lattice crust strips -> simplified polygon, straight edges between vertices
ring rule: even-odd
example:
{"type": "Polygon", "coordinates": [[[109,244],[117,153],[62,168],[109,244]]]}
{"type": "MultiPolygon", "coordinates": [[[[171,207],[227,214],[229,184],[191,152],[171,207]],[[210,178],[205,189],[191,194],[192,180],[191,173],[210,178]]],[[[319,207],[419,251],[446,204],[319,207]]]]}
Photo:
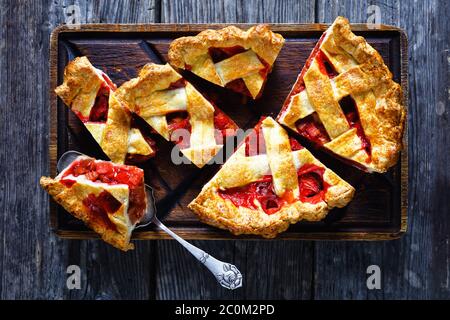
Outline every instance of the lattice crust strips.
{"type": "Polygon", "coordinates": [[[100,70],[93,67],[86,57],[78,57],[68,63],[64,73],[64,80],[62,85],[58,86],[55,90],[56,93],[70,109],[76,113],[81,120],[108,157],[114,162],[119,163],[124,163],[127,154],[148,156],[154,153],[154,151],[144,138],[139,129],[131,128],[131,115],[121,104],[117,99],[114,91],[115,87],[109,79],[109,77],[100,70]],[[94,122],[87,120],[95,103],[96,98],[101,86],[107,86],[109,89],[107,122],[94,122]]]}
{"type": "Polygon", "coordinates": [[[253,156],[246,156],[245,149],[245,143],[240,146],[219,171],[203,188],[198,197],[191,202],[188,207],[198,214],[200,219],[209,224],[224,229],[228,229],[235,234],[257,234],[266,237],[272,237],[288,228],[289,224],[298,222],[300,220],[317,221],[323,219],[332,207],[342,207],[348,204],[354,193],[354,188],[321,163],[305,148],[292,152],[287,132],[270,117],[264,120],[261,127],[265,141],[267,153],[253,156]],[[267,175],[272,175],[275,193],[281,198],[287,191],[298,196],[299,190],[297,175],[297,170],[306,164],[314,164],[325,169],[323,179],[329,186],[324,196],[324,200],[314,204],[297,200],[281,208],[278,212],[268,215],[261,209],[252,209],[242,206],[237,207],[229,200],[221,197],[217,191],[246,186],[253,182],[260,180],[267,175]]]}
{"type": "Polygon", "coordinates": [[[278,118],[281,123],[297,131],[296,122],[316,112],[331,139],[324,147],[343,157],[359,163],[366,167],[370,171],[383,172],[396,163],[401,146],[401,140],[406,113],[403,104],[403,97],[401,87],[392,80],[392,75],[378,52],[369,45],[363,37],[357,36],[352,33],[347,19],[338,17],[327,31],[319,48],[324,53],[339,75],[331,79],[321,71],[320,63],[316,56],[312,61],[303,78],[306,90],[291,96],[288,107],[278,118]],[[339,104],[340,100],[349,94],[356,104],[363,130],[371,145],[371,157],[364,151],[361,140],[358,136],[356,128],[351,128],[339,104]]]}
{"type": "Polygon", "coordinates": [[[167,140],[170,140],[170,131],[166,116],[171,113],[182,111],[187,112],[191,128],[190,137],[190,147],[181,149],[182,153],[197,166],[201,167],[214,157],[223,146],[222,144],[217,144],[214,135],[214,108],[209,101],[202,96],[198,91],[169,65],[146,64],[141,70],[138,77],[123,84],[117,91],[117,96],[130,110],[138,115],[167,140]],[[185,86],[172,89],[171,85],[180,81],[185,80],[185,86]]]}

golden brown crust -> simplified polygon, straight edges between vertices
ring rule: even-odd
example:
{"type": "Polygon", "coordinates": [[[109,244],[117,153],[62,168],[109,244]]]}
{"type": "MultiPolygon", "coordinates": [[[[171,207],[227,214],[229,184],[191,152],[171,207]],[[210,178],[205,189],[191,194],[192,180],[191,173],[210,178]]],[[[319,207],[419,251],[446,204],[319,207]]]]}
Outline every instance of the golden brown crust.
{"type": "Polygon", "coordinates": [[[202,167],[218,153],[222,146],[216,143],[214,132],[214,106],[198,91],[168,64],[163,65],[147,64],[141,70],[138,77],[125,82],[116,92],[119,99],[127,108],[141,117],[156,131],[169,141],[170,129],[165,115],[179,111],[187,112],[191,128],[189,136],[182,137],[191,139],[189,147],[181,149],[182,154],[198,167],[202,167]],[[172,84],[176,83],[183,80],[183,85],[172,88],[172,84]]]}
{"type": "MultiPolygon", "coordinates": [[[[365,82],[370,82],[362,87],[368,88],[372,88],[374,98],[376,99],[375,106],[368,96],[363,94],[357,94],[355,98],[363,101],[356,101],[360,112],[360,117],[365,134],[370,141],[372,150],[371,155],[371,167],[378,172],[384,172],[397,162],[402,145],[402,138],[406,116],[406,110],[404,106],[404,100],[401,86],[392,80],[392,75],[379,53],[371,46],[367,43],[365,39],[352,33],[349,22],[346,18],[338,17],[335,22],[332,33],[335,39],[334,41],[346,50],[350,51],[361,66],[361,70],[365,73],[366,77],[365,82]],[[363,109],[360,107],[367,107],[363,109]]],[[[352,86],[355,86],[354,81],[352,86]]]]}
{"type": "MultiPolygon", "coordinates": [[[[252,209],[241,206],[237,207],[230,200],[222,198],[219,194],[219,190],[243,186],[260,179],[270,171],[276,171],[281,181],[280,185],[289,188],[282,180],[291,180],[286,176],[291,174],[284,169],[285,161],[280,159],[279,164],[274,165],[276,154],[275,146],[272,146],[273,150],[267,149],[269,153],[273,151],[274,155],[261,155],[250,157],[245,156],[245,145],[241,145],[211,180],[205,185],[200,193],[188,206],[192,210],[199,216],[200,220],[217,227],[230,230],[233,234],[251,234],[260,235],[267,238],[273,238],[279,233],[285,231],[289,225],[301,220],[316,221],[322,220],[331,208],[345,206],[353,198],[354,188],[321,163],[305,148],[291,153],[291,163],[306,164],[312,164],[325,168],[323,179],[329,186],[324,196],[324,200],[314,204],[297,200],[283,207],[275,213],[269,215],[261,209],[252,209]]],[[[265,121],[266,129],[276,125],[282,130],[270,117],[263,121],[263,132],[265,121]]],[[[280,148],[284,148],[283,141],[289,138],[280,136],[280,148]]],[[[270,128],[266,135],[272,139],[275,134],[270,128]]],[[[283,191],[295,190],[298,194],[297,185],[283,191]]],[[[271,143],[276,144],[276,138],[271,143]]],[[[274,186],[278,183],[274,179],[274,186]]]]}
{"type": "Polygon", "coordinates": [[[96,95],[100,87],[104,80],[99,77],[94,68],[89,61],[87,57],[83,56],[84,57],[77,57],[68,63],[64,71],[64,78],[63,83],[55,89],[56,94],[61,98],[66,105],[71,106],[76,100],[80,100],[78,103],[89,104],[92,97],[96,95]]]}
{"type": "Polygon", "coordinates": [[[111,92],[109,98],[109,103],[108,116],[100,145],[105,153],[113,162],[120,163],[124,163],[128,149],[129,142],[128,139],[131,122],[131,114],[123,107],[115,96],[113,92],[111,92]]]}
{"type": "Polygon", "coordinates": [[[178,38],[171,43],[168,55],[170,64],[178,68],[187,69],[199,76],[211,82],[223,87],[227,84],[235,80],[242,79],[254,100],[259,96],[266,79],[259,72],[266,68],[261,59],[268,64],[269,72],[284,43],[284,38],[279,34],[275,33],[270,30],[269,26],[261,24],[244,31],[234,26],[229,26],[219,30],[205,30],[194,36],[178,38]],[[247,51],[237,54],[215,64],[209,54],[209,48],[230,48],[238,46],[242,47],[247,51]]]}
{"type": "Polygon", "coordinates": [[[213,180],[201,190],[201,193],[187,206],[196,213],[200,220],[206,223],[216,227],[230,230],[234,235],[245,234],[249,234],[260,235],[266,238],[274,238],[277,234],[286,230],[290,224],[294,224],[302,220],[313,221],[321,221],[332,207],[344,207],[350,202],[354,194],[354,190],[349,184],[344,184],[334,189],[330,188],[327,192],[326,196],[326,200],[317,204],[304,203],[299,201],[285,207],[276,213],[269,215],[261,210],[250,209],[243,207],[236,207],[232,202],[221,197],[217,191],[220,187],[213,180]]]}
{"type": "MultiPolygon", "coordinates": [[[[40,182],[41,186],[51,195],[54,200],[75,217],[81,220],[90,228],[100,235],[103,240],[108,243],[121,250],[126,251],[134,248],[133,244],[129,243],[131,231],[124,227],[120,228],[116,231],[106,227],[106,226],[91,219],[87,208],[82,203],[84,196],[82,192],[76,188],[76,184],[70,188],[67,187],[58,181],[47,177],[41,177],[40,182]]],[[[115,222],[116,225],[117,220],[115,222]]]]}
{"type": "Polygon", "coordinates": [[[368,44],[365,39],[352,33],[348,20],[339,16],[326,32],[320,47],[339,75],[329,80],[319,69],[315,58],[310,67],[302,72],[307,94],[303,92],[288,97],[289,105],[278,118],[280,122],[295,130],[295,122],[314,112],[317,113],[331,139],[324,147],[343,157],[358,163],[369,171],[384,172],[397,162],[402,145],[402,138],[406,116],[403,94],[400,85],[392,81],[392,75],[379,53],[368,44]],[[344,115],[340,110],[338,102],[350,94],[356,104],[360,120],[365,136],[369,140],[371,149],[370,158],[363,149],[363,144],[349,126],[344,115]]]}

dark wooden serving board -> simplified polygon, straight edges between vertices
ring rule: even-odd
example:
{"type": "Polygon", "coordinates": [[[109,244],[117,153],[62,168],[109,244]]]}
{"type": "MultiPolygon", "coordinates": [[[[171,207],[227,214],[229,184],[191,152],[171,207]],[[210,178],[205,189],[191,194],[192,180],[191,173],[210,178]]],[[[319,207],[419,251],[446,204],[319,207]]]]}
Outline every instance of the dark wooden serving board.
{"type": "MultiPolygon", "coordinates": [[[[50,174],[55,177],[57,158],[67,150],[77,150],[97,158],[105,158],[97,144],[76,117],[56,96],[53,90],[62,80],[64,68],[68,61],[76,56],[86,55],[95,66],[106,72],[117,85],[137,75],[139,69],[148,62],[165,63],[170,42],[177,37],[195,34],[207,28],[220,28],[226,26],[219,24],[187,24],[183,25],[161,24],[132,25],[102,24],[91,24],[78,26],[62,26],[55,29],[51,36],[50,62],[51,104],[50,174]]],[[[407,218],[407,138],[405,133],[403,151],[399,163],[386,174],[367,174],[341,163],[322,152],[310,149],[318,158],[356,188],[355,199],[345,208],[332,210],[323,221],[314,223],[300,222],[292,226],[285,232],[279,235],[278,239],[383,240],[397,238],[406,232],[407,218]]],[[[321,24],[281,24],[272,26],[273,31],[281,33],[285,37],[286,42],[269,77],[263,96],[255,102],[208,83],[192,75],[184,74],[204,94],[218,97],[221,102],[219,106],[242,128],[247,129],[252,127],[262,115],[277,115],[299,72],[321,34],[328,26],[321,24]]],[[[186,239],[256,239],[251,236],[234,236],[228,232],[201,223],[186,205],[198,194],[201,188],[219,169],[219,165],[212,165],[199,169],[192,165],[175,165],[171,162],[170,153],[173,145],[161,139],[157,140],[158,148],[156,157],[140,166],[145,170],[146,182],[154,188],[159,216],[168,227],[186,239]]],[[[351,25],[355,33],[362,35],[378,50],[394,75],[394,80],[401,83],[407,102],[407,41],[405,33],[399,28],[383,25],[375,30],[361,24],[351,25]]],[[[51,226],[60,237],[77,239],[96,238],[95,234],[53,202],[51,208],[51,226]]],[[[152,226],[134,232],[134,239],[161,239],[169,236],[152,226]]],[[[244,29],[251,25],[235,24],[244,29]]]]}

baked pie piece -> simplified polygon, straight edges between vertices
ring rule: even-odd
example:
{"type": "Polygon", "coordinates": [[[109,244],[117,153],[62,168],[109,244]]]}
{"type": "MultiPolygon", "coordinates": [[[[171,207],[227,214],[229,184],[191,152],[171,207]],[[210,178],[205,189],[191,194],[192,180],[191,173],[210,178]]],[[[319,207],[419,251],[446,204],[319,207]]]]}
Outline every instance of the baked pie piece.
{"type": "Polygon", "coordinates": [[[41,177],[40,182],[41,186],[52,196],[54,200],[62,206],[75,217],[83,221],[88,226],[100,235],[104,241],[124,251],[135,248],[130,242],[131,234],[135,226],[144,216],[147,206],[143,170],[133,166],[115,164],[111,162],[98,160],[85,156],[81,156],[76,159],[54,179],[47,177],[41,177]]]}
{"type": "Polygon", "coordinates": [[[178,38],[171,43],[168,55],[170,63],[175,67],[188,70],[201,77],[217,85],[227,88],[255,99],[260,96],[268,75],[284,43],[284,38],[279,34],[272,32],[267,25],[258,25],[245,31],[233,26],[229,26],[219,30],[205,30],[194,36],[178,38]]]}
{"type": "Polygon", "coordinates": [[[321,163],[306,149],[296,140],[288,135],[287,131],[269,116],[261,121],[217,173],[203,188],[199,195],[188,205],[199,217],[203,221],[218,228],[228,229],[235,234],[255,234],[270,238],[287,229],[289,225],[304,219],[310,221],[317,221],[323,219],[332,207],[345,207],[352,198],[354,193],[354,188],[321,163]]]}
{"type": "Polygon", "coordinates": [[[203,96],[187,81],[169,65],[147,64],[140,71],[138,77],[124,83],[117,91],[117,97],[126,107],[144,120],[157,132],[167,140],[172,141],[176,144],[184,155],[188,159],[198,167],[202,167],[218,153],[227,137],[233,135],[238,127],[235,123],[210,101],[203,96]]]}
{"type": "Polygon", "coordinates": [[[322,36],[315,47],[297,79],[277,119],[281,123],[295,131],[316,145],[367,172],[384,172],[396,163],[402,146],[402,138],[406,113],[404,107],[401,86],[392,80],[392,75],[379,53],[366,42],[364,38],[352,33],[347,19],[339,16],[322,36]]]}
{"type": "Polygon", "coordinates": [[[77,57],[65,67],[63,84],[54,89],[56,93],[63,101],[78,117],[84,124],[107,156],[114,162],[118,163],[143,161],[153,156],[155,152],[154,143],[150,137],[144,135],[138,125],[133,119],[129,111],[125,109],[117,99],[115,95],[116,86],[104,72],[92,66],[87,57],[77,57]]]}

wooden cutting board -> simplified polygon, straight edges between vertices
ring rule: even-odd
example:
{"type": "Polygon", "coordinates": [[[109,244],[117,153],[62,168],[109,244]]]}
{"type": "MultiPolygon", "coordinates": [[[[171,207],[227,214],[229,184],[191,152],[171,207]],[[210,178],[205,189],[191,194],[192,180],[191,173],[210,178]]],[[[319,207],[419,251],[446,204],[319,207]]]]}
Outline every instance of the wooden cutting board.
{"type": "MultiPolygon", "coordinates": [[[[208,28],[223,28],[226,24],[137,24],[133,25],[117,24],[89,24],[78,26],[61,26],[52,31],[50,55],[50,135],[50,176],[56,176],[56,161],[66,150],[77,150],[93,157],[106,159],[100,148],[74,114],[58,99],[53,90],[62,81],[64,68],[69,61],[77,56],[87,56],[93,65],[107,73],[118,86],[129,79],[135,77],[142,66],[147,63],[166,63],[169,43],[177,37],[191,35],[208,28]]],[[[384,240],[397,238],[406,232],[407,218],[407,182],[408,178],[407,155],[407,137],[405,133],[403,150],[399,163],[385,174],[368,174],[343,164],[322,152],[309,148],[316,157],[355,187],[356,193],[352,202],[345,208],[332,210],[322,222],[299,222],[277,237],[281,239],[340,240],[384,240]]],[[[184,74],[201,92],[219,102],[218,106],[242,128],[251,128],[262,115],[276,117],[285,99],[316,42],[327,26],[323,24],[273,24],[272,30],[282,34],[286,40],[267,82],[263,95],[259,100],[253,101],[222,88],[217,87],[191,74],[184,74]]],[[[187,209],[187,205],[199,192],[201,188],[219,169],[219,165],[212,165],[199,169],[192,165],[176,165],[171,162],[170,155],[173,145],[160,137],[157,141],[158,149],[156,157],[141,165],[145,172],[145,181],[154,188],[157,204],[158,216],[171,229],[186,239],[261,239],[253,236],[234,236],[227,231],[214,228],[199,222],[194,213],[187,209]]],[[[372,29],[363,24],[356,24],[351,26],[355,33],[364,36],[373,47],[378,50],[394,75],[394,80],[402,84],[406,102],[408,94],[407,63],[407,40],[405,32],[396,27],[382,25],[379,29],[372,29]]],[[[60,237],[78,239],[97,238],[95,234],[53,202],[51,202],[51,227],[60,237]]],[[[134,231],[134,239],[161,239],[170,237],[153,226],[134,231]]],[[[247,24],[234,24],[244,30],[252,25],[247,24]]]]}

